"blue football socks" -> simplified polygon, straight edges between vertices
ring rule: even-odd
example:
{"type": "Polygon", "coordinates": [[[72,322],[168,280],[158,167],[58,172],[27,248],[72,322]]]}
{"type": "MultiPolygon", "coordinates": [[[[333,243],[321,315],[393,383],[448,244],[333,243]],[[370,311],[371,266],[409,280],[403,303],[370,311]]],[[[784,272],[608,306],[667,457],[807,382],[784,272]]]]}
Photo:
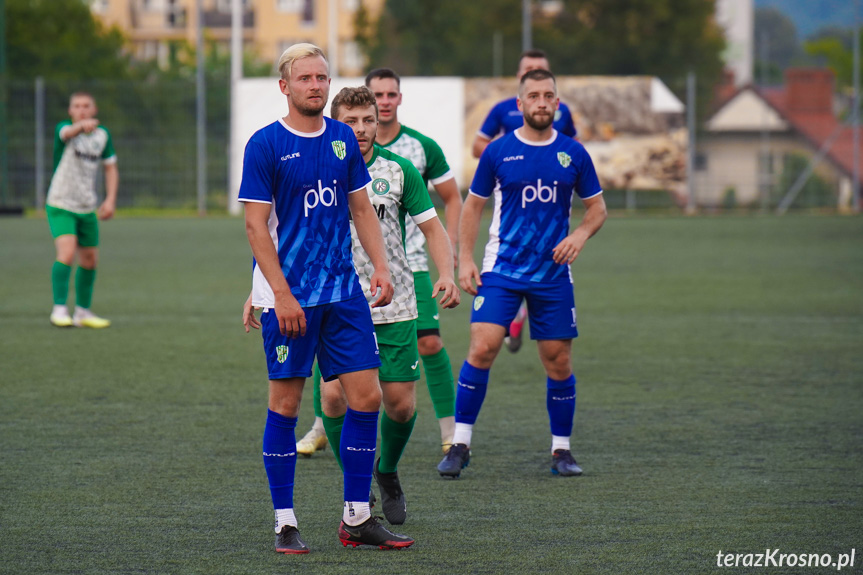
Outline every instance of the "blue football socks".
{"type": "Polygon", "coordinates": [[[263,457],[271,494],[274,509],[284,509],[293,508],[293,496],[296,461],[296,445],[295,430],[297,423],[297,418],[289,418],[268,409],[268,414],[263,437],[263,457]]]}
{"type": "Polygon", "coordinates": [[[465,361],[461,369],[458,380],[456,398],[456,423],[475,424],[486,394],[490,370],[477,368],[465,361]]]}
{"type": "Polygon", "coordinates": [[[572,375],[564,380],[555,380],[547,377],[547,408],[549,417],[552,436],[567,437],[571,436],[576,406],[576,378],[572,375]]]}

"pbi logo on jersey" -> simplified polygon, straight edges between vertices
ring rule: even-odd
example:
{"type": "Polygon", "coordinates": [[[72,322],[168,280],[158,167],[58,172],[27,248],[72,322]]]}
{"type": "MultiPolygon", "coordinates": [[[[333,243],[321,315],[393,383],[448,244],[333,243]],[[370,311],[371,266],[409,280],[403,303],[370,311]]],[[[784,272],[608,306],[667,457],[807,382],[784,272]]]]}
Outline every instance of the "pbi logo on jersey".
{"type": "Polygon", "coordinates": [[[482,306],[484,302],[484,297],[482,296],[477,296],[474,300],[473,306],[474,310],[478,311],[482,306]]]}
{"type": "Polygon", "coordinates": [[[289,349],[288,351],[288,346],[284,345],[280,345],[276,347],[277,357],[277,361],[282,365],[286,360],[288,355],[289,349]]]}
{"type": "Polygon", "coordinates": [[[565,152],[560,151],[557,155],[557,159],[562,167],[566,168],[570,166],[572,162],[572,158],[565,152]]]}
{"type": "Polygon", "coordinates": [[[375,178],[372,183],[372,188],[373,192],[377,195],[383,195],[387,194],[390,189],[390,183],[386,179],[380,178],[375,178]]]}
{"type": "Polygon", "coordinates": [[[540,177],[535,185],[529,185],[524,187],[522,191],[522,207],[525,208],[527,204],[536,201],[543,203],[556,202],[557,196],[557,181],[554,181],[552,186],[543,185],[540,177]]]}
{"type": "Polygon", "coordinates": [[[327,207],[337,206],[337,196],[336,192],[337,186],[337,180],[333,180],[333,187],[323,187],[320,179],[317,183],[317,188],[311,188],[306,191],[304,198],[305,217],[308,217],[310,209],[313,209],[319,205],[327,207]]]}
{"type": "Polygon", "coordinates": [[[332,147],[335,154],[340,160],[344,159],[346,155],[346,146],[344,142],[340,140],[332,141],[332,147]]]}

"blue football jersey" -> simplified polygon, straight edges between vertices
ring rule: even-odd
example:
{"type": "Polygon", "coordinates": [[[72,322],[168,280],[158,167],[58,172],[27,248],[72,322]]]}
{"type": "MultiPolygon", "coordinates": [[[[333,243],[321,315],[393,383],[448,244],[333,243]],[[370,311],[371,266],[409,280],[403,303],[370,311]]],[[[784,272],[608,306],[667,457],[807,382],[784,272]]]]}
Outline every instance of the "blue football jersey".
{"type": "Polygon", "coordinates": [[[552,249],[569,234],[571,207],[574,194],[583,200],[602,193],[591,158],[580,143],[555,131],[549,140],[539,143],[523,141],[516,131],[490,143],[482,155],[469,192],[483,198],[494,196],[494,211],[481,273],[493,273],[520,281],[543,282],[572,281],[569,265],[554,263],[552,249]]]}
{"type": "MultiPolygon", "coordinates": [[[[479,133],[489,139],[493,139],[499,135],[505,135],[523,126],[524,122],[522,113],[517,107],[517,98],[514,97],[500,102],[494,106],[479,129],[479,133]]],[[[554,129],[573,139],[577,133],[570,110],[565,103],[561,102],[556,112],[553,124],[554,129]]]]}
{"type": "MultiPolygon", "coordinates": [[[[293,294],[303,308],[346,300],[361,294],[361,288],[353,265],[348,194],[364,190],[370,178],[354,134],[346,125],[325,117],[323,129],[313,134],[294,131],[282,119],[257,131],[246,145],[239,201],[271,204],[269,227],[283,271],[293,294]]],[[[255,266],[252,292],[253,306],[274,307],[273,292],[259,269],[255,266]]]]}

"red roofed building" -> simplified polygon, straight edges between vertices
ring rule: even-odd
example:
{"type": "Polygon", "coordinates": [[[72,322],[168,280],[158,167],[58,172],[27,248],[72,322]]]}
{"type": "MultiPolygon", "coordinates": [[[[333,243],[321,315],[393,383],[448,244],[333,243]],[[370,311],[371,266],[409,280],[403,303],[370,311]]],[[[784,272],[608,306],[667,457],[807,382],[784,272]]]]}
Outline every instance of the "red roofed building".
{"type": "MultiPolygon", "coordinates": [[[[802,156],[809,159],[825,149],[823,158],[815,168],[815,174],[835,189],[834,204],[841,207],[850,205],[853,176],[853,127],[837,120],[833,108],[833,74],[829,69],[806,69],[786,70],[784,86],[779,88],[763,88],[747,85],[729,93],[706,123],[706,133],[697,144],[698,150],[695,176],[698,204],[705,206],[715,206],[728,202],[728,196],[733,193],[735,204],[757,206],[768,201],[772,207],[788,190],[779,188],[780,176],[791,156],[802,156]]],[[[863,170],[863,153],[858,162],[863,170]]],[[[863,129],[859,141],[863,149],[863,129]]]]}

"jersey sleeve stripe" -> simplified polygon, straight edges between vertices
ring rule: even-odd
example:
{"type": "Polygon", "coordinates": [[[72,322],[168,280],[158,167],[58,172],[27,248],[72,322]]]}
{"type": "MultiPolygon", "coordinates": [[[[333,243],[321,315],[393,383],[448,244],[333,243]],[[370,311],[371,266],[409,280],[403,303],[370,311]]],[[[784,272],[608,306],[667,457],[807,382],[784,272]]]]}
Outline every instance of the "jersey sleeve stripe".
{"type": "Polygon", "coordinates": [[[103,165],[108,165],[117,163],[117,158],[116,154],[107,158],[103,159],[103,165]]]}
{"type": "Polygon", "coordinates": [[[251,199],[242,198],[238,198],[238,202],[243,203],[255,203],[268,204],[272,204],[272,201],[268,201],[251,199]]]}
{"type": "Polygon", "coordinates": [[[484,133],[482,130],[478,130],[477,133],[477,135],[481,136],[489,140],[491,140],[495,137],[484,133]]]}
{"type": "Polygon", "coordinates": [[[368,189],[371,183],[370,181],[369,183],[355,190],[349,192],[348,195],[361,191],[366,190],[368,189]]]}
{"type": "Polygon", "coordinates": [[[414,223],[418,225],[437,217],[436,209],[430,208],[418,214],[410,216],[414,223]]]}
{"type": "Polygon", "coordinates": [[[584,200],[592,198],[597,196],[603,193],[603,191],[601,188],[600,190],[590,196],[580,197],[580,199],[584,200]]]}
{"type": "Polygon", "coordinates": [[[452,170],[448,170],[448,171],[439,177],[430,180],[431,185],[437,185],[455,178],[454,173],[453,175],[452,170]]]}

